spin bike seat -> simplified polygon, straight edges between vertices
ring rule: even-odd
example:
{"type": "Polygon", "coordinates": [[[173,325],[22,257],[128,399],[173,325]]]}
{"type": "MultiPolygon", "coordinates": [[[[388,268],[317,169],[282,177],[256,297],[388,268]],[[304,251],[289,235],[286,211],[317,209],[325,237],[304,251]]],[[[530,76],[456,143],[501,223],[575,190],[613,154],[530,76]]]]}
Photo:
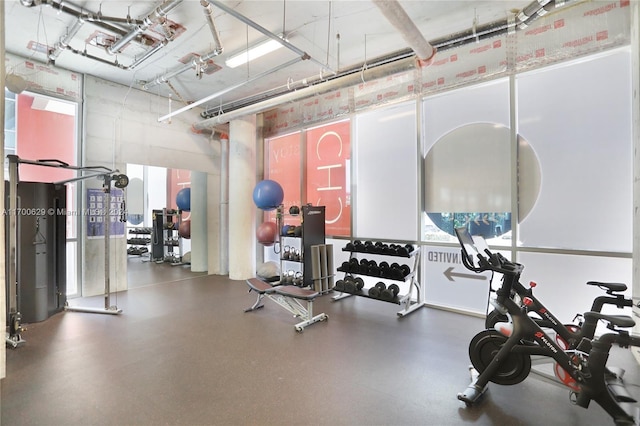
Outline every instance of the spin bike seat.
{"type": "Polygon", "coordinates": [[[608,291],[613,292],[622,292],[627,290],[627,285],[623,283],[611,283],[596,281],[588,281],[586,284],[588,285],[601,287],[602,288],[606,288],[608,291]]]}
{"type": "Polygon", "coordinates": [[[586,312],[584,315],[585,319],[590,320],[588,319],[603,320],[609,322],[613,326],[628,328],[635,326],[635,322],[630,316],[622,315],[607,315],[597,312],[586,312]]]}

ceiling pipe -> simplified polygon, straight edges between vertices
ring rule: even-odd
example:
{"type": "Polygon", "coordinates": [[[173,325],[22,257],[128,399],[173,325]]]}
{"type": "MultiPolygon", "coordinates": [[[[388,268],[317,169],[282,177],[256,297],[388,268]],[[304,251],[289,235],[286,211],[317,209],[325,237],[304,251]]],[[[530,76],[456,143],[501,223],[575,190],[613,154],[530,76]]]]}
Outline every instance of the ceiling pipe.
{"type": "Polygon", "coordinates": [[[272,98],[262,102],[246,106],[205,120],[191,125],[195,131],[203,131],[207,129],[243,116],[255,114],[287,103],[296,101],[305,98],[356,85],[362,83],[363,78],[368,81],[378,79],[390,75],[411,70],[415,68],[415,58],[408,57],[402,60],[389,63],[376,67],[368,68],[364,70],[360,69],[356,72],[335,79],[329,80],[322,84],[307,87],[272,98]]]}
{"type": "MultiPolygon", "coordinates": [[[[81,6],[79,6],[67,1],[41,0],[21,0],[20,2],[24,7],[29,7],[45,5],[64,13],[92,22],[97,26],[120,35],[127,34],[131,25],[140,25],[142,21],[125,18],[108,17],[100,14],[96,14],[89,12],[81,6]],[[124,26],[119,24],[124,24],[124,26]]],[[[139,43],[144,44],[142,40],[135,40],[139,43]]]]}
{"type": "Polygon", "coordinates": [[[220,48],[198,57],[194,57],[190,62],[167,73],[145,84],[141,87],[146,90],[159,84],[167,83],[171,79],[182,73],[192,69],[199,69],[203,72],[208,66],[207,62],[214,57],[222,53],[222,49],[220,48]]]}
{"type": "Polygon", "coordinates": [[[61,38],[59,42],[56,43],[53,50],[49,53],[48,57],[51,61],[55,61],[62,51],[66,50],[70,41],[77,33],[84,24],[85,20],[79,17],[71,28],[64,37],[61,38]]]}
{"type": "Polygon", "coordinates": [[[252,82],[288,67],[302,60],[299,57],[282,64],[277,67],[254,76],[242,82],[226,88],[222,90],[197,101],[192,103],[173,112],[157,119],[159,123],[167,119],[207,102],[252,82]]]}
{"type": "MultiPolygon", "coordinates": [[[[309,86],[292,92],[288,88],[280,92],[270,94],[268,99],[249,103],[238,107],[230,111],[227,105],[228,112],[212,117],[206,118],[202,121],[192,124],[193,131],[202,131],[246,115],[256,114],[289,102],[294,102],[312,96],[353,86],[361,83],[363,78],[370,80],[384,77],[413,69],[415,69],[415,58],[410,53],[403,51],[397,53],[395,58],[391,57],[383,58],[376,63],[367,65],[365,70],[362,64],[341,72],[336,76],[308,82],[309,86]]],[[[525,14],[519,19],[509,19],[499,20],[470,30],[456,33],[429,43],[438,50],[452,48],[486,38],[498,36],[516,30],[518,25],[524,22],[531,22],[541,16],[540,9],[544,8],[545,13],[555,8],[557,2],[561,7],[573,1],[571,0],[552,0],[542,6],[537,0],[531,3],[527,9],[531,15],[525,14]]],[[[208,110],[202,114],[211,114],[208,110]]]]}
{"type": "Polygon", "coordinates": [[[208,64],[207,62],[214,57],[219,55],[224,51],[217,29],[213,20],[213,11],[207,0],[201,0],[201,4],[208,24],[213,36],[215,46],[213,50],[204,55],[198,57],[194,57],[189,63],[170,71],[163,75],[149,82],[144,83],[142,87],[145,91],[146,90],[159,84],[167,83],[172,78],[189,70],[194,69],[202,71],[206,70],[208,64]]]}
{"type": "Polygon", "coordinates": [[[136,25],[130,32],[118,40],[110,46],[106,48],[106,52],[111,55],[113,55],[117,53],[128,43],[148,29],[152,25],[158,22],[174,8],[180,4],[183,0],[168,0],[160,5],[145,17],[140,25],[136,25]]]}
{"type": "Polygon", "coordinates": [[[373,0],[373,2],[378,8],[389,22],[393,25],[410,47],[416,53],[418,60],[427,62],[432,59],[436,51],[434,47],[429,44],[420,31],[402,7],[397,0],[373,0]]]}
{"type": "Polygon", "coordinates": [[[220,40],[219,34],[214,22],[213,17],[213,10],[210,4],[205,0],[201,0],[200,3],[203,8],[203,11],[207,22],[213,37],[216,50],[219,50],[221,54],[223,50],[222,44],[220,40]]]}
{"type": "Polygon", "coordinates": [[[219,8],[249,26],[260,32],[266,36],[276,41],[288,49],[299,55],[304,60],[309,60],[319,65],[322,69],[326,70],[335,75],[337,73],[327,66],[327,64],[323,64],[313,58],[307,53],[298,48],[289,42],[283,37],[282,38],[241,14],[218,0],[205,0],[209,3],[219,8]]]}
{"type": "Polygon", "coordinates": [[[133,69],[145,61],[154,54],[163,48],[168,44],[169,40],[167,37],[161,43],[145,52],[140,58],[135,58],[134,62],[125,69],[133,69]]]}

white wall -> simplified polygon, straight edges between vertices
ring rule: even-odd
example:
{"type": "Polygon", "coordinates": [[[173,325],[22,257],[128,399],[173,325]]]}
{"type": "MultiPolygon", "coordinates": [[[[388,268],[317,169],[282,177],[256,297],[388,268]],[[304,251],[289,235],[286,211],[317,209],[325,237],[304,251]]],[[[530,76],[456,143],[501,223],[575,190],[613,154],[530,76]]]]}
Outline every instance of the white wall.
{"type": "MultiPolygon", "coordinates": [[[[208,209],[207,223],[214,225],[218,223],[219,187],[220,171],[219,142],[204,134],[196,134],[191,131],[191,123],[199,118],[197,108],[172,118],[171,123],[158,123],[157,119],[166,108],[166,100],[150,93],[126,87],[92,77],[86,77],[85,90],[84,139],[84,165],[100,165],[125,170],[126,164],[131,163],[177,169],[187,169],[207,173],[209,181],[215,183],[209,186],[207,203],[216,208],[208,209]]],[[[104,294],[104,241],[84,238],[83,296],[104,294]]],[[[110,246],[111,256],[111,291],[127,289],[126,274],[126,238],[116,238],[110,246]]],[[[217,254],[218,239],[209,239],[209,256],[217,254]]],[[[96,179],[85,180],[85,188],[101,188],[101,182],[96,179]]],[[[209,259],[210,273],[217,273],[215,260],[209,259]]]]}

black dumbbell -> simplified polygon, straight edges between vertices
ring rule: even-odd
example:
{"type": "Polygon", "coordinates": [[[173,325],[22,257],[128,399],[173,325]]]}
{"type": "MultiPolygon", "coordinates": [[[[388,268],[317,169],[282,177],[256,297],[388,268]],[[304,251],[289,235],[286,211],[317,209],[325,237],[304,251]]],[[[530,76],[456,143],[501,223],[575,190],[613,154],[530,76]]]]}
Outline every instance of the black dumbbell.
{"type": "Polygon", "coordinates": [[[382,282],[377,282],[374,287],[371,287],[368,291],[369,296],[376,298],[380,298],[382,291],[386,290],[386,284],[382,282]]]}
{"type": "Polygon", "coordinates": [[[349,259],[350,267],[349,271],[354,273],[358,273],[360,270],[360,265],[358,259],[354,258],[349,259]]]}
{"type": "Polygon", "coordinates": [[[390,266],[388,262],[384,261],[383,261],[378,265],[379,269],[379,276],[382,277],[388,277],[390,272],[390,266]]]}
{"type": "Polygon", "coordinates": [[[380,298],[384,300],[391,301],[398,295],[399,291],[399,286],[395,284],[390,284],[386,289],[381,292],[380,297],[380,298]]]}
{"type": "Polygon", "coordinates": [[[396,254],[399,256],[407,257],[409,256],[409,252],[406,247],[407,246],[397,246],[396,249],[396,254]]]}
{"type": "Polygon", "coordinates": [[[346,277],[344,287],[346,292],[350,293],[354,293],[358,292],[362,289],[364,285],[364,281],[362,278],[358,277],[355,278],[351,277],[346,277]]]}
{"type": "Polygon", "coordinates": [[[344,281],[339,279],[340,280],[337,280],[334,286],[334,290],[341,292],[345,291],[344,290],[344,281]]]}
{"type": "Polygon", "coordinates": [[[372,276],[379,276],[380,274],[380,268],[377,264],[375,260],[370,260],[368,264],[368,266],[367,273],[372,276]]]}
{"type": "Polygon", "coordinates": [[[406,277],[411,273],[411,269],[410,268],[407,264],[404,264],[400,266],[400,267],[403,273],[403,276],[406,277]]]}

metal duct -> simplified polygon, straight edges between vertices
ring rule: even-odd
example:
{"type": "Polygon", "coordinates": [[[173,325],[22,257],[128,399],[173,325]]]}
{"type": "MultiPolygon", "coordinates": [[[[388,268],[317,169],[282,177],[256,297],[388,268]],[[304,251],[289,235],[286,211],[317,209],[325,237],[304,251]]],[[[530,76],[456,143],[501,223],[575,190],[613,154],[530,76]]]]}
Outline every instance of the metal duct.
{"type": "MultiPolygon", "coordinates": [[[[279,93],[271,94],[269,99],[249,104],[231,111],[226,107],[229,112],[218,115],[193,124],[192,128],[197,131],[204,131],[208,129],[246,115],[256,114],[288,102],[292,102],[315,95],[356,85],[362,82],[363,77],[367,80],[381,78],[415,68],[415,60],[404,51],[396,54],[396,59],[390,58],[380,61],[376,64],[367,64],[367,68],[363,70],[363,64],[352,68],[327,79],[309,82],[310,86],[291,92],[288,88],[279,93]]],[[[466,31],[450,35],[429,43],[439,50],[456,47],[468,43],[474,42],[479,39],[497,36],[519,29],[518,25],[530,22],[540,16],[540,9],[547,11],[554,9],[557,3],[563,6],[573,1],[571,0],[552,0],[542,5],[537,0],[524,8],[533,15],[523,15],[523,21],[505,19],[497,21],[466,31]]]]}
{"type": "Polygon", "coordinates": [[[206,0],[201,0],[201,5],[203,6],[206,19],[214,39],[215,49],[204,55],[193,59],[189,63],[168,72],[152,81],[146,83],[141,87],[146,90],[159,84],[166,83],[172,78],[191,69],[198,69],[202,70],[206,69],[208,60],[221,54],[224,50],[222,46],[218,32],[213,19],[213,10],[206,0]]]}
{"type": "Polygon", "coordinates": [[[255,114],[278,106],[283,104],[334,90],[352,86],[362,83],[363,78],[368,81],[378,79],[390,75],[410,70],[415,67],[415,60],[412,56],[402,60],[371,68],[337,78],[318,85],[308,87],[284,94],[262,102],[251,105],[207,119],[203,121],[193,124],[192,128],[197,131],[202,131],[220,124],[228,122],[243,116],[255,114]]]}
{"type": "MultiPolygon", "coordinates": [[[[41,0],[21,0],[21,4],[26,7],[46,5],[77,18],[92,22],[97,26],[120,35],[128,34],[129,25],[139,25],[143,21],[134,20],[127,18],[120,18],[110,17],[99,14],[88,12],[82,7],[67,1],[41,0]]],[[[140,43],[143,40],[135,40],[140,43]]]]}
{"type": "Polygon", "coordinates": [[[170,11],[182,2],[184,0],[168,0],[159,6],[145,17],[142,24],[136,25],[134,29],[110,46],[105,49],[108,54],[113,55],[120,51],[123,47],[137,36],[141,34],[148,29],[151,25],[160,21],[170,11]]]}
{"type": "Polygon", "coordinates": [[[378,8],[389,22],[393,25],[416,54],[419,60],[426,61],[432,58],[435,53],[435,49],[428,43],[414,23],[402,7],[397,0],[373,0],[373,2],[378,8]]]}
{"type": "Polygon", "coordinates": [[[79,17],[71,28],[64,37],[62,37],[60,41],[55,44],[55,49],[48,55],[50,60],[55,61],[62,51],[68,49],[68,44],[81,28],[85,21],[79,17]]]}

